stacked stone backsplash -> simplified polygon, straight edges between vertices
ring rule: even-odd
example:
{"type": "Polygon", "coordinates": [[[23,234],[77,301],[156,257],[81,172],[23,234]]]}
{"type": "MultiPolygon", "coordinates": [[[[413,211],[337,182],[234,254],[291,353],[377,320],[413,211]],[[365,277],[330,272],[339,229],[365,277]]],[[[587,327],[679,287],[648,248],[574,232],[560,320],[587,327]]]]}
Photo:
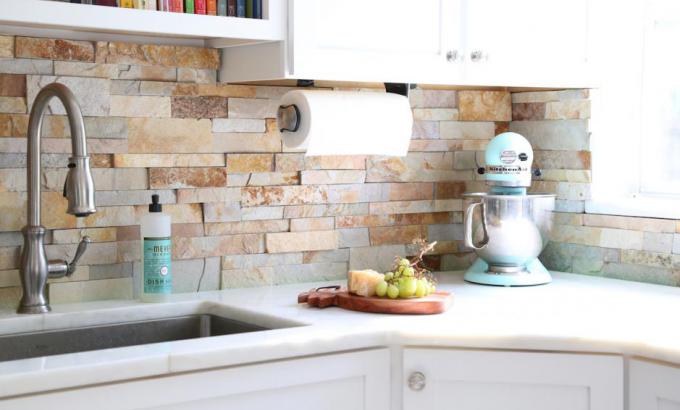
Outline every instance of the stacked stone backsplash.
{"type": "Polygon", "coordinates": [[[279,97],[291,88],[283,87],[221,84],[215,80],[220,56],[216,49],[0,36],[0,306],[15,307],[21,294],[17,269],[26,211],[26,129],[31,103],[41,87],[56,80],[72,88],[82,107],[96,188],[97,213],[81,220],[65,214],[66,202],[61,193],[71,144],[64,109],[56,99],[44,121],[42,146],[43,224],[48,228],[47,257],[70,259],[81,236],[88,235],[94,240],[71,278],[50,280],[49,292],[52,303],[133,297],[140,267],[139,222],[153,193],[158,193],[173,221],[173,268],[176,293],[203,290],[343,278],[349,266],[387,268],[394,256],[412,253],[411,241],[419,236],[440,242],[429,262],[433,268],[456,269],[469,265],[472,255],[462,249],[462,192],[484,188],[475,178],[475,155],[498,131],[506,129],[511,119],[511,93],[414,89],[411,96],[415,122],[411,151],[406,158],[344,156],[330,157],[305,157],[301,152],[285,152],[274,119],[279,97]]]}

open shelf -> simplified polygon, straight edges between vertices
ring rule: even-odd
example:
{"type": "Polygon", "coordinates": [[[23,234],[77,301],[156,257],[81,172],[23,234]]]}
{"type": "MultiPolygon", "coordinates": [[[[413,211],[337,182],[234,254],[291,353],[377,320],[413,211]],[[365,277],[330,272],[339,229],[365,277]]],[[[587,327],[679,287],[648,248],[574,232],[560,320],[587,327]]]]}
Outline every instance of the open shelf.
{"type": "Polygon", "coordinates": [[[62,38],[110,41],[114,40],[146,42],[156,40],[160,43],[220,47],[277,41],[281,41],[285,39],[286,16],[286,0],[271,0],[263,2],[265,19],[256,19],[188,14],[67,3],[63,2],[40,0],[0,0],[0,31],[10,34],[58,36],[62,38]]]}

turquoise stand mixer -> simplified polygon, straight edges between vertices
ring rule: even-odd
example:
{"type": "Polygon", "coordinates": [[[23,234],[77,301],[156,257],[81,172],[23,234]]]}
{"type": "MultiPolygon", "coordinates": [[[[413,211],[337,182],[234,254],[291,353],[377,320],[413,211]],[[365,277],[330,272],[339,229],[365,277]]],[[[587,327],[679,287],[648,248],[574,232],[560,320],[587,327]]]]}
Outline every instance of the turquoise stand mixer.
{"type": "Polygon", "coordinates": [[[512,132],[505,132],[492,139],[485,150],[485,166],[478,170],[490,188],[488,193],[468,193],[464,196],[469,203],[465,213],[465,229],[464,240],[466,247],[474,249],[478,257],[465,274],[464,279],[469,282],[486,285],[505,286],[527,286],[545,284],[552,280],[548,271],[539,260],[538,256],[548,243],[549,233],[552,228],[555,194],[527,194],[527,188],[531,185],[532,175],[541,173],[532,170],[533,152],[531,145],[522,135],[512,132]]]}

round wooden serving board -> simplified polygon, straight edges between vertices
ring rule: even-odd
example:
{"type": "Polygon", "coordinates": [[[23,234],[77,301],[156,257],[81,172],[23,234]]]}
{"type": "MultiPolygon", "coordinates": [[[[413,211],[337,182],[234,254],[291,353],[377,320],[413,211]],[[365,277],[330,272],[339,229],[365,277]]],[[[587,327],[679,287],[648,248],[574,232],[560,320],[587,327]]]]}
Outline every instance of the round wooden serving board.
{"type": "Polygon", "coordinates": [[[442,313],[448,309],[453,301],[453,295],[447,292],[439,291],[424,298],[395,299],[372,297],[366,297],[350,294],[344,289],[337,287],[313,289],[298,296],[298,303],[306,303],[311,307],[325,308],[331,306],[337,306],[344,309],[363,312],[393,314],[404,314],[421,315],[442,313]]]}

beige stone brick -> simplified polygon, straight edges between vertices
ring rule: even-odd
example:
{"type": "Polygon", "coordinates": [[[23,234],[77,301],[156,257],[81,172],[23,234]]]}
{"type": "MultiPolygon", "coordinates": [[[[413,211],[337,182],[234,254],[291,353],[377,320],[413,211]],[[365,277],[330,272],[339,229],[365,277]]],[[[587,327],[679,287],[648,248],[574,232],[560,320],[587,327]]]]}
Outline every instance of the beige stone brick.
{"type": "Polygon", "coordinates": [[[264,172],[268,172],[273,171],[274,165],[274,158],[272,154],[227,154],[227,171],[231,173],[264,172]]]}
{"type": "Polygon", "coordinates": [[[339,216],[335,217],[337,228],[366,227],[394,226],[407,225],[448,224],[456,221],[452,212],[441,212],[439,213],[420,213],[385,215],[367,215],[339,216]]]}
{"type": "Polygon", "coordinates": [[[177,66],[189,68],[210,69],[218,69],[220,60],[219,54],[219,50],[212,48],[192,47],[176,46],[176,52],[177,66]]]}
{"type": "Polygon", "coordinates": [[[110,207],[98,207],[97,212],[85,218],[77,218],[77,227],[81,228],[90,227],[126,226],[132,225],[136,224],[135,211],[133,206],[114,206],[110,207]]]}
{"type": "Polygon", "coordinates": [[[38,58],[56,60],[94,61],[95,54],[94,43],[86,41],[78,41],[58,39],[40,38],[25,37],[17,36],[15,42],[15,56],[19,58],[38,58]]]}
{"type": "Polygon", "coordinates": [[[171,101],[169,97],[143,96],[125,96],[111,95],[110,115],[124,117],[143,117],[166,118],[171,116],[171,101]]]}
{"type": "Polygon", "coordinates": [[[173,256],[178,259],[191,259],[207,257],[237,254],[245,254],[264,253],[264,234],[238,234],[240,235],[216,236],[211,236],[191,238],[177,238],[173,243],[173,256]]]}
{"type": "Polygon", "coordinates": [[[226,133],[246,133],[250,132],[255,133],[261,133],[266,131],[266,123],[264,119],[251,119],[229,118],[217,118],[213,120],[213,132],[226,133]]]}
{"type": "Polygon", "coordinates": [[[328,216],[351,215],[361,215],[369,213],[369,204],[365,203],[354,203],[350,204],[344,203],[339,203],[337,204],[302,205],[288,206],[284,207],[284,218],[296,218],[317,217],[328,216]]]}
{"type": "Polygon", "coordinates": [[[282,143],[281,136],[276,126],[276,120],[266,120],[266,127],[267,131],[263,133],[214,133],[215,140],[213,149],[217,152],[235,152],[240,153],[263,152],[281,152],[282,148],[282,143]]]}
{"type": "MultiPolygon", "coordinates": [[[[292,185],[298,185],[300,182],[300,177],[298,172],[261,172],[259,173],[251,173],[243,184],[237,186],[260,186],[292,185]]],[[[230,174],[228,184],[230,186],[236,186],[236,185],[232,183],[236,174],[230,174]]]]}
{"type": "Polygon", "coordinates": [[[0,58],[10,58],[14,57],[14,40],[15,40],[14,36],[0,35],[0,58]]]}
{"type": "Polygon", "coordinates": [[[255,119],[272,118],[276,118],[276,114],[278,109],[278,101],[269,99],[254,99],[234,98],[230,98],[228,104],[229,118],[250,118],[255,119]]]}
{"type": "Polygon", "coordinates": [[[588,226],[608,228],[613,228],[625,230],[630,230],[650,232],[660,232],[671,233],[675,232],[676,221],[667,219],[645,218],[596,214],[584,214],[583,219],[584,225],[588,226]]]}
{"type": "Polygon", "coordinates": [[[366,178],[366,171],[354,170],[309,170],[307,171],[302,171],[301,176],[301,183],[305,185],[332,184],[353,184],[355,183],[360,184],[365,182],[366,178]]]}
{"type": "Polygon", "coordinates": [[[96,45],[96,62],[102,62],[120,64],[153,65],[172,66],[176,66],[177,61],[176,50],[175,46],[139,44],[119,42],[98,42],[96,45]]]}
{"type": "Polygon", "coordinates": [[[217,202],[215,203],[204,203],[203,206],[204,218],[205,222],[218,222],[241,221],[241,210],[239,202],[217,202]]]}
{"type": "MultiPolygon", "coordinates": [[[[172,95],[199,95],[210,96],[231,97],[254,98],[256,97],[256,88],[260,88],[253,86],[221,83],[211,84],[191,84],[183,83],[181,84],[177,84],[173,89],[172,95]]],[[[142,84],[142,89],[144,89],[144,84],[142,84]]]]}
{"type": "Polygon", "coordinates": [[[290,153],[283,153],[281,154],[275,154],[275,171],[280,172],[291,172],[300,171],[305,169],[305,165],[306,159],[304,154],[290,153]]]}
{"type": "Polygon", "coordinates": [[[338,248],[338,237],[336,231],[329,230],[327,231],[293,232],[287,233],[270,233],[266,234],[266,248],[268,253],[296,252],[303,251],[326,250],[338,248]]]}
{"type": "Polygon", "coordinates": [[[589,170],[581,170],[559,169],[542,169],[542,174],[541,178],[547,181],[570,182],[575,182],[588,183],[592,182],[591,171],[589,170]]]}
{"type": "Polygon", "coordinates": [[[367,173],[366,182],[432,182],[456,180],[469,180],[474,178],[473,171],[464,171],[454,170],[454,155],[451,151],[445,153],[411,153],[406,157],[370,157],[367,163],[367,173]]]}
{"type": "Polygon", "coordinates": [[[53,74],[53,61],[49,60],[21,59],[19,58],[5,58],[0,60],[0,72],[11,74],[53,74]]]}
{"type": "Polygon", "coordinates": [[[599,246],[607,248],[624,249],[632,249],[643,250],[643,232],[619,229],[601,228],[601,236],[599,246]]]}
{"type": "Polygon", "coordinates": [[[266,220],[279,219],[283,218],[283,214],[284,208],[279,206],[280,207],[270,206],[260,206],[258,207],[252,207],[242,208],[241,213],[241,219],[245,221],[248,220],[266,220]]]}
{"type": "Polygon", "coordinates": [[[339,280],[346,277],[347,269],[347,262],[334,262],[332,263],[319,263],[296,265],[284,265],[277,267],[257,267],[245,269],[237,269],[223,270],[221,280],[223,289],[258,286],[271,286],[298,283],[302,281],[322,281],[339,280]]]}
{"type": "MultiPolygon", "coordinates": [[[[303,156],[304,168],[308,170],[362,170],[366,169],[366,161],[367,157],[365,156],[356,155],[356,156],[303,156]]],[[[298,155],[296,154],[280,154],[283,155],[298,155]]]]}
{"type": "Polygon", "coordinates": [[[160,119],[148,118],[129,118],[128,123],[129,153],[199,153],[212,152],[213,139],[210,120],[205,119],[201,120],[169,118],[160,119]]]}
{"type": "Polygon", "coordinates": [[[236,202],[240,201],[241,195],[241,190],[238,188],[190,188],[186,189],[181,189],[177,190],[177,203],[197,203],[220,202],[236,202]]]}
{"type": "Polygon", "coordinates": [[[49,288],[50,300],[51,303],[75,303],[101,300],[124,299],[133,299],[133,285],[132,278],[114,278],[112,279],[94,280],[58,283],[50,284],[49,288]]]}
{"type": "Polygon", "coordinates": [[[416,89],[410,91],[409,96],[410,103],[413,108],[455,108],[457,103],[456,100],[456,91],[452,90],[432,90],[416,89]]]}
{"type": "Polygon", "coordinates": [[[455,121],[459,119],[459,113],[458,109],[452,108],[413,108],[413,119],[421,121],[455,121]]]}
{"type": "MultiPolygon", "coordinates": [[[[163,212],[171,216],[172,224],[189,223],[203,223],[203,214],[201,204],[163,204],[163,212]]],[[[135,223],[137,224],[141,223],[142,217],[148,213],[148,205],[139,205],[134,207],[135,217],[135,223]]]]}
{"type": "Polygon", "coordinates": [[[289,205],[317,203],[321,204],[326,202],[328,198],[327,188],[318,186],[276,186],[274,187],[247,187],[242,189],[242,204],[248,206],[271,205],[289,205]]]}
{"type": "Polygon", "coordinates": [[[462,211],[462,200],[458,199],[444,199],[440,200],[401,201],[371,203],[369,206],[369,212],[371,215],[392,214],[419,213],[441,212],[462,211]]]}
{"type": "Polygon", "coordinates": [[[124,80],[136,80],[159,81],[175,81],[178,77],[177,69],[172,67],[135,65],[131,65],[127,66],[121,66],[118,74],[118,78],[124,80]]]}
{"type": "Polygon", "coordinates": [[[308,218],[290,219],[290,228],[291,232],[302,231],[309,231],[330,230],[334,229],[335,219],[332,217],[320,217],[316,218],[308,218]]]}
{"type": "Polygon", "coordinates": [[[224,154],[202,154],[113,154],[113,166],[117,168],[136,168],[193,167],[223,167],[226,163],[224,154]]]}
{"type": "Polygon", "coordinates": [[[0,112],[11,114],[23,114],[27,112],[26,99],[23,97],[10,97],[0,96],[0,112]]]}
{"type": "MultiPolygon", "coordinates": [[[[28,109],[30,110],[35,97],[44,86],[57,81],[71,89],[79,103],[83,116],[108,116],[110,105],[110,80],[98,78],[72,77],[59,77],[48,75],[27,75],[27,95],[28,109]]],[[[65,115],[66,113],[60,101],[55,98],[49,104],[50,112],[53,114],[65,115]]]]}
{"type": "Polygon", "coordinates": [[[212,167],[210,168],[151,168],[149,171],[149,183],[151,189],[159,189],[166,188],[170,189],[187,188],[222,187],[226,187],[227,175],[225,168],[212,167]]]}
{"type": "Polygon", "coordinates": [[[463,121],[511,121],[512,117],[511,96],[509,92],[503,91],[488,91],[462,90],[458,92],[458,101],[459,119],[463,121]]]}
{"type": "MultiPolygon", "coordinates": [[[[597,228],[585,226],[559,225],[553,228],[550,238],[553,241],[558,242],[578,244],[593,246],[600,246],[602,234],[602,228],[597,228]]],[[[611,243],[613,241],[609,240],[607,242],[611,243]]],[[[611,238],[611,231],[609,235],[611,238]]]]}
{"type": "Polygon", "coordinates": [[[256,220],[252,221],[231,222],[219,223],[205,223],[205,234],[208,236],[214,236],[238,234],[277,232],[285,232],[289,230],[289,220],[256,220]]]}
{"type": "Polygon", "coordinates": [[[58,244],[72,244],[79,243],[84,236],[88,236],[93,242],[111,242],[116,241],[117,229],[112,227],[107,227],[103,228],[72,229],[64,230],[54,230],[52,234],[53,243],[58,244]]]}
{"type": "Polygon", "coordinates": [[[88,62],[60,61],[54,61],[54,74],[57,76],[68,76],[89,77],[93,77],[115,79],[119,77],[121,71],[125,71],[127,66],[122,66],[115,64],[107,64],[88,62]]]}
{"type": "Polygon", "coordinates": [[[459,140],[419,140],[415,139],[410,141],[409,148],[409,152],[415,153],[424,152],[446,152],[462,150],[463,148],[463,141],[459,140]]]}
{"type": "Polygon", "coordinates": [[[406,225],[404,226],[378,227],[373,227],[369,229],[370,233],[370,245],[375,246],[379,245],[398,244],[410,244],[417,239],[427,239],[427,230],[425,226],[419,225],[406,225]]]}
{"type": "Polygon", "coordinates": [[[590,100],[566,100],[564,101],[550,102],[546,103],[545,119],[551,120],[574,119],[585,119],[590,118],[590,100]]]}
{"type": "Polygon", "coordinates": [[[495,135],[495,122],[465,121],[442,121],[440,124],[440,138],[445,139],[492,139],[495,135]]]}

